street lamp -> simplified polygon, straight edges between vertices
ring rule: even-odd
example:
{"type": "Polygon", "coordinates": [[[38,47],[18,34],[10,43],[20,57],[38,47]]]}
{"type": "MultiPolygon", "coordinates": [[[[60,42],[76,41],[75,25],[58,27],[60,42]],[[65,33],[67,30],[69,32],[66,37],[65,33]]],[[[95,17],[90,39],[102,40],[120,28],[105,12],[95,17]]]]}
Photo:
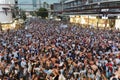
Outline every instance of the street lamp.
{"type": "Polygon", "coordinates": [[[98,2],[98,9],[99,7],[98,14],[98,18],[97,25],[97,29],[99,27],[99,23],[100,11],[100,2],[98,2]]]}
{"type": "Polygon", "coordinates": [[[61,7],[62,17],[63,19],[63,5],[64,7],[63,2],[64,4],[63,0],[61,0],[61,7]]]}

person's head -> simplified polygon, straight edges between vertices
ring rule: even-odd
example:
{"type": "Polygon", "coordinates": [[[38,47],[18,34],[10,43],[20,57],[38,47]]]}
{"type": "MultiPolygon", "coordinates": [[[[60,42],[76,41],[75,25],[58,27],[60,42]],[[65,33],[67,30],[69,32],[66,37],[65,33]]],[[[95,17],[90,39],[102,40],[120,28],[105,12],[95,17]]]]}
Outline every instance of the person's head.
{"type": "Polygon", "coordinates": [[[114,78],[111,79],[113,80],[118,80],[118,79],[114,77],[114,78]]]}
{"type": "Polygon", "coordinates": [[[23,58],[22,58],[21,57],[22,61],[26,60],[23,58]]]}

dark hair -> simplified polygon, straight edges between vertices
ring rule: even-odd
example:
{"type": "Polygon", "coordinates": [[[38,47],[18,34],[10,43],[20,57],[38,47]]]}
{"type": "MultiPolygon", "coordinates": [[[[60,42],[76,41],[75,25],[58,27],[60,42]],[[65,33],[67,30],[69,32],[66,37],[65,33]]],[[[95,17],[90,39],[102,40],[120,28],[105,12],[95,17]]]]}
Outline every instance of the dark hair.
{"type": "Polygon", "coordinates": [[[113,78],[112,80],[117,80],[117,78],[113,78]]]}

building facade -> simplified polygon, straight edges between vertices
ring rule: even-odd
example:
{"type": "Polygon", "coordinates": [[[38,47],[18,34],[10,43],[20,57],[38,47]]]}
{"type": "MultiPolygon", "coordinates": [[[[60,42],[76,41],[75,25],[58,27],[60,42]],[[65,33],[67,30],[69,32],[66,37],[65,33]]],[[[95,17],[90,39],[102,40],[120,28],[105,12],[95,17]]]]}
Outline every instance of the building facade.
{"type": "Polygon", "coordinates": [[[110,24],[108,24],[112,22],[110,21],[114,22],[115,25],[117,21],[118,23],[119,18],[118,20],[120,13],[120,0],[66,0],[63,4],[63,14],[65,15],[69,15],[70,17],[70,21],[72,22],[84,24],[97,26],[97,27],[99,26],[106,27],[113,26],[110,24]]]}
{"type": "Polygon", "coordinates": [[[15,29],[19,27],[20,27],[20,25],[18,21],[16,19],[19,11],[18,10],[18,0],[0,0],[0,31],[3,30],[11,29],[15,29]]]}
{"type": "Polygon", "coordinates": [[[62,7],[61,3],[54,3],[53,6],[54,12],[59,14],[60,13],[62,12],[62,7]]]}
{"type": "MultiPolygon", "coordinates": [[[[64,2],[64,10],[66,13],[67,15],[67,12],[71,12],[72,11],[73,12],[77,14],[77,13],[82,14],[100,14],[101,15],[106,14],[110,15],[111,14],[119,14],[120,2],[120,0],[68,0],[64,2]]],[[[69,13],[71,14],[73,13],[69,13]]]]}
{"type": "Polygon", "coordinates": [[[13,8],[15,3],[14,0],[0,0],[0,21],[1,25],[3,23],[12,23],[13,21],[12,12],[12,8],[13,8]]]}

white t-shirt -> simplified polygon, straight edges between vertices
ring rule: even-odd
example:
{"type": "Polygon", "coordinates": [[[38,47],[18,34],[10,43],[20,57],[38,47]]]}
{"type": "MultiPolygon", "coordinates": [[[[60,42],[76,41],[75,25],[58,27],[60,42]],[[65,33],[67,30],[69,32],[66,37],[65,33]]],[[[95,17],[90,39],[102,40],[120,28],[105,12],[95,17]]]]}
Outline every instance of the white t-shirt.
{"type": "Polygon", "coordinates": [[[1,70],[0,71],[0,76],[4,75],[3,74],[1,70]]]}
{"type": "Polygon", "coordinates": [[[0,61],[1,63],[2,56],[0,56],[0,61]]]}
{"type": "Polygon", "coordinates": [[[12,53],[14,56],[14,58],[18,57],[18,53],[17,55],[18,52],[16,51],[12,53]]]}
{"type": "Polygon", "coordinates": [[[26,66],[26,62],[25,61],[21,61],[21,67],[25,68],[24,67],[26,66]]]}
{"type": "Polygon", "coordinates": [[[66,78],[62,75],[64,74],[60,74],[59,76],[59,80],[66,80],[66,78]]]}
{"type": "Polygon", "coordinates": [[[120,59],[116,58],[115,60],[117,65],[118,64],[120,63],[120,59]]]}
{"type": "Polygon", "coordinates": [[[32,66],[30,62],[28,64],[28,71],[30,74],[31,69],[32,71],[32,66]]]}

